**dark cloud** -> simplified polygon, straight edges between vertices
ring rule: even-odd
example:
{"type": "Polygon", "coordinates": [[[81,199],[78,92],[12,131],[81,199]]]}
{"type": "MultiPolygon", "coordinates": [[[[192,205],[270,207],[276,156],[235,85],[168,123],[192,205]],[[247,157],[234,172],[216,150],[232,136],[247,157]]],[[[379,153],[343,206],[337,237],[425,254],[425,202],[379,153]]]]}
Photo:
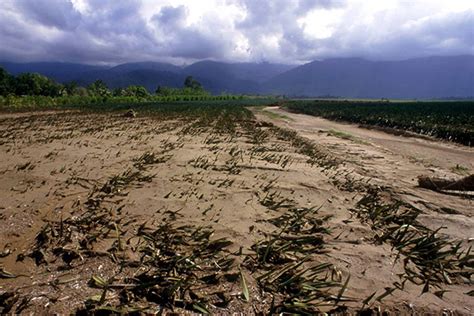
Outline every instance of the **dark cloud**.
{"type": "Polygon", "coordinates": [[[2,0],[0,4],[0,60],[34,61],[41,60],[50,60],[95,63],[115,63],[144,60],[156,60],[182,62],[206,59],[245,61],[269,61],[299,63],[321,58],[354,56],[375,59],[400,59],[427,55],[474,54],[474,9],[451,13],[446,13],[427,10],[424,15],[418,12],[421,7],[414,4],[408,6],[401,2],[396,10],[382,10],[368,16],[363,4],[355,4],[348,0],[229,0],[213,3],[228,8],[226,15],[208,4],[208,12],[197,19],[192,17],[191,6],[182,1],[177,4],[167,5],[154,4],[151,0],[81,0],[86,4],[79,8],[76,3],[68,0],[2,0]],[[333,23],[329,36],[319,36],[317,28],[309,33],[301,21],[314,11],[323,16],[339,10],[344,15],[333,23]]]}
{"type": "Polygon", "coordinates": [[[306,37],[303,30],[298,23],[298,18],[312,10],[318,8],[329,8],[342,5],[342,1],[313,1],[308,0],[294,1],[279,0],[269,1],[263,1],[241,0],[240,3],[245,9],[247,13],[246,18],[238,24],[238,28],[242,31],[249,40],[251,49],[255,55],[265,58],[268,45],[260,45],[272,38],[278,37],[277,43],[272,43],[276,46],[274,52],[281,60],[288,60],[292,62],[300,62],[305,60],[306,51],[314,45],[314,41],[306,37]]]}
{"type": "Polygon", "coordinates": [[[376,30],[368,30],[363,23],[342,26],[328,39],[319,42],[320,49],[315,53],[322,57],[341,56],[345,57],[356,56],[379,60],[388,59],[403,59],[415,57],[442,55],[474,54],[474,10],[466,10],[468,11],[435,16],[407,22],[402,24],[397,18],[390,18],[385,14],[381,14],[374,17],[373,24],[381,26],[376,30]]]}
{"type": "Polygon", "coordinates": [[[177,26],[182,27],[183,24],[187,16],[187,11],[185,6],[181,5],[176,7],[168,6],[163,7],[160,12],[152,17],[152,21],[156,22],[158,24],[162,27],[172,28],[177,26]]]}
{"type": "Polygon", "coordinates": [[[66,29],[68,30],[73,29],[79,25],[81,20],[81,14],[76,10],[75,10],[71,1],[57,0],[15,0],[15,4],[20,12],[21,11],[27,19],[32,19],[43,25],[57,28],[62,30],[66,29]]]}
{"type": "Polygon", "coordinates": [[[0,10],[0,60],[32,60],[44,58],[45,49],[43,45],[44,41],[36,34],[32,30],[30,25],[24,22],[22,18],[16,14],[16,8],[6,7],[0,10]]]}
{"type": "Polygon", "coordinates": [[[70,1],[59,0],[49,1],[24,1],[20,0],[15,6],[16,12],[11,11],[3,17],[0,23],[5,24],[16,30],[16,34],[9,34],[8,29],[0,30],[1,41],[7,44],[8,48],[0,49],[0,56],[6,59],[35,60],[52,60],[93,63],[103,62],[110,63],[124,62],[131,60],[149,59],[155,56],[155,40],[147,25],[146,21],[140,14],[141,3],[137,1],[111,0],[88,0],[88,12],[82,15],[75,9],[70,1]],[[20,14],[23,18],[21,23],[13,14],[20,14]],[[59,7],[58,13],[53,13],[59,7]],[[15,39],[20,39],[21,44],[15,39]]]}
{"type": "Polygon", "coordinates": [[[238,0],[238,3],[246,9],[247,13],[246,19],[239,25],[244,27],[267,26],[271,25],[278,26],[285,22],[289,22],[292,17],[296,23],[297,18],[307,13],[312,10],[319,8],[327,9],[345,6],[345,0],[299,0],[295,1],[281,0],[265,1],[243,0],[238,0]]]}
{"type": "Polygon", "coordinates": [[[149,32],[145,20],[140,13],[141,3],[137,0],[88,0],[88,4],[90,9],[86,19],[84,19],[83,27],[88,31],[90,35],[98,37],[107,40],[107,36],[119,35],[137,37],[148,37],[150,33],[149,32]]]}
{"type": "Polygon", "coordinates": [[[193,26],[186,26],[185,22],[188,15],[187,10],[185,6],[180,6],[174,7],[170,6],[166,6],[161,9],[159,13],[153,16],[151,20],[161,35],[166,38],[162,45],[163,50],[172,57],[195,59],[214,59],[225,58],[226,50],[229,49],[229,45],[214,33],[205,32],[193,26]]]}

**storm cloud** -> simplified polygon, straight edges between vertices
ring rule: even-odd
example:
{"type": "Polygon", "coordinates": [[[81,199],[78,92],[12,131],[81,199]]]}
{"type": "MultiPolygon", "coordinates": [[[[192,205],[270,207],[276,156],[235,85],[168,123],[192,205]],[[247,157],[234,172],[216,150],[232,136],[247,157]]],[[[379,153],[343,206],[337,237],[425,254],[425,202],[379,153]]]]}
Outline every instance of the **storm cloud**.
{"type": "Polygon", "coordinates": [[[181,64],[203,59],[230,61],[264,61],[288,63],[302,63],[316,59],[348,56],[387,60],[436,55],[474,54],[474,4],[470,1],[416,1],[298,0],[213,0],[206,1],[135,0],[2,0],[0,4],[0,61],[61,61],[97,64],[110,64],[146,60],[171,62],[181,64]]]}

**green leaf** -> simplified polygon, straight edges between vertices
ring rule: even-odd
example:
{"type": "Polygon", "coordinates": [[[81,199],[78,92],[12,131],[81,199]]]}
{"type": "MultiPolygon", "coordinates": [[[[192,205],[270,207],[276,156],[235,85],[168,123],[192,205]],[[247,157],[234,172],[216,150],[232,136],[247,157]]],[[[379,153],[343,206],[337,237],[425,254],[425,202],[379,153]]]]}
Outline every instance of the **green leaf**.
{"type": "Polygon", "coordinates": [[[341,299],[343,295],[343,294],[347,288],[350,278],[350,275],[349,275],[346,280],[343,286],[340,290],[336,299],[335,304],[336,305],[341,299]]]}
{"type": "Polygon", "coordinates": [[[389,295],[392,294],[393,290],[394,292],[396,288],[393,288],[387,287],[385,292],[376,298],[377,301],[381,302],[383,298],[384,298],[389,295]]]}
{"type": "Polygon", "coordinates": [[[375,295],[377,292],[376,290],[375,292],[374,292],[369,296],[365,299],[364,300],[362,303],[364,304],[362,305],[367,305],[375,295]]]}
{"type": "Polygon", "coordinates": [[[250,301],[250,297],[249,292],[245,278],[241,270],[240,272],[240,276],[242,289],[242,293],[245,300],[245,301],[249,302],[250,301]]]}
{"type": "Polygon", "coordinates": [[[203,314],[210,314],[209,310],[207,310],[207,309],[202,303],[196,302],[197,303],[193,303],[192,308],[193,306],[193,309],[203,314]]]}
{"type": "Polygon", "coordinates": [[[99,276],[92,276],[90,282],[92,286],[99,288],[105,288],[107,285],[107,281],[101,277],[99,276]]]}

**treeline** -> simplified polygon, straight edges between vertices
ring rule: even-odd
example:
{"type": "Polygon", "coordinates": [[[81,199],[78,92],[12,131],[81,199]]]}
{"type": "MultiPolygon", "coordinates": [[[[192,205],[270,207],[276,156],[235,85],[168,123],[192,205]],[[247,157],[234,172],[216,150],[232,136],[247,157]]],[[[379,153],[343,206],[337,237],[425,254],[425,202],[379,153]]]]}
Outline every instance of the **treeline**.
{"type": "Polygon", "coordinates": [[[65,86],[61,85],[46,77],[35,73],[24,73],[17,76],[13,76],[0,67],[0,95],[5,96],[14,95],[19,96],[24,95],[47,96],[59,96],[65,93],[65,86]]]}
{"type": "MultiPolygon", "coordinates": [[[[110,89],[103,80],[97,80],[86,87],[81,87],[75,82],[71,82],[64,84],[60,84],[45,76],[35,73],[23,73],[16,76],[11,75],[4,69],[0,67],[0,96],[46,96],[50,97],[69,96],[130,97],[146,98],[152,96],[145,87],[134,85],[123,88],[110,89]]],[[[204,90],[201,84],[190,75],[185,80],[182,88],[174,88],[158,86],[155,92],[155,96],[179,96],[183,95],[190,96],[210,96],[210,93],[204,90]]]]}
{"type": "Polygon", "coordinates": [[[182,88],[177,88],[158,86],[153,95],[145,87],[134,85],[123,88],[110,89],[103,80],[97,80],[85,87],[80,86],[73,81],[62,85],[47,77],[36,73],[25,73],[14,76],[0,67],[0,107],[10,109],[33,108],[49,108],[61,106],[81,106],[107,104],[118,104],[148,102],[202,101],[213,100],[230,100],[243,99],[243,96],[227,95],[221,95],[215,96],[206,91],[198,81],[191,76],[186,77],[182,88]]]}

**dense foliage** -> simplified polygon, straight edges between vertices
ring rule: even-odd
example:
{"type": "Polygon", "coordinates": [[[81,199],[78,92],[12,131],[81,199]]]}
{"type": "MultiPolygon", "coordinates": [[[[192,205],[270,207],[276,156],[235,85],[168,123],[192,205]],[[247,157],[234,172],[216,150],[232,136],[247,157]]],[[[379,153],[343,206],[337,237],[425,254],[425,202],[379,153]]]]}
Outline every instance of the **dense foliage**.
{"type": "Polygon", "coordinates": [[[0,66],[0,96],[3,96],[8,94],[13,93],[12,86],[12,82],[14,78],[9,74],[2,68],[0,66]]]}
{"type": "MultiPolygon", "coordinates": [[[[154,101],[158,100],[144,87],[135,85],[127,87],[121,87],[111,91],[104,81],[98,79],[86,87],[79,87],[76,82],[69,82],[65,84],[60,84],[42,75],[34,73],[23,73],[15,77],[10,74],[0,67],[0,96],[6,97],[19,96],[43,96],[47,97],[76,96],[96,98],[123,97],[129,97],[154,101]]],[[[166,101],[179,101],[190,100],[215,99],[202,86],[202,85],[190,75],[185,80],[182,88],[175,88],[160,86],[154,91],[160,101],[164,96],[166,101]]],[[[220,95],[218,98],[222,99],[220,95]]]]}
{"type": "Polygon", "coordinates": [[[160,86],[158,86],[155,92],[157,96],[208,96],[211,94],[204,89],[200,83],[191,76],[187,76],[184,82],[183,88],[175,88],[160,86]]]}
{"type": "Polygon", "coordinates": [[[194,96],[211,95],[206,91],[202,89],[195,89],[187,87],[181,88],[182,89],[177,88],[158,86],[155,92],[157,96],[179,96],[181,95],[194,96]]]}
{"type": "Polygon", "coordinates": [[[9,74],[2,68],[0,68],[0,95],[4,96],[9,95],[24,95],[47,96],[60,96],[64,91],[64,87],[56,83],[52,80],[39,74],[33,73],[24,73],[15,77],[9,74]]]}
{"type": "Polygon", "coordinates": [[[464,101],[460,102],[399,102],[377,101],[340,101],[313,100],[309,101],[289,101],[286,106],[290,111],[323,117],[328,119],[404,130],[449,140],[470,146],[474,146],[474,102],[464,101]]]}
{"type": "Polygon", "coordinates": [[[244,100],[243,96],[227,95],[221,95],[215,96],[206,91],[199,82],[190,76],[185,79],[182,88],[158,87],[155,94],[150,94],[145,87],[133,85],[128,87],[118,88],[111,91],[104,81],[98,79],[86,87],[79,86],[74,82],[70,82],[63,85],[55,82],[47,77],[38,74],[28,73],[12,76],[0,67],[0,110],[30,110],[34,109],[79,108],[111,107],[120,106],[136,107],[141,104],[153,104],[165,102],[189,102],[235,100],[244,100]]]}
{"type": "Polygon", "coordinates": [[[274,103],[276,99],[270,98],[245,98],[241,96],[226,95],[214,96],[210,95],[206,96],[187,96],[173,96],[167,97],[155,96],[151,96],[144,98],[121,96],[102,97],[96,96],[63,96],[57,97],[35,96],[10,96],[4,97],[0,96],[0,111],[23,111],[53,109],[70,109],[93,110],[111,110],[129,108],[152,108],[160,106],[164,104],[188,104],[192,106],[200,106],[208,104],[222,104],[251,106],[268,105],[274,103]]]}

